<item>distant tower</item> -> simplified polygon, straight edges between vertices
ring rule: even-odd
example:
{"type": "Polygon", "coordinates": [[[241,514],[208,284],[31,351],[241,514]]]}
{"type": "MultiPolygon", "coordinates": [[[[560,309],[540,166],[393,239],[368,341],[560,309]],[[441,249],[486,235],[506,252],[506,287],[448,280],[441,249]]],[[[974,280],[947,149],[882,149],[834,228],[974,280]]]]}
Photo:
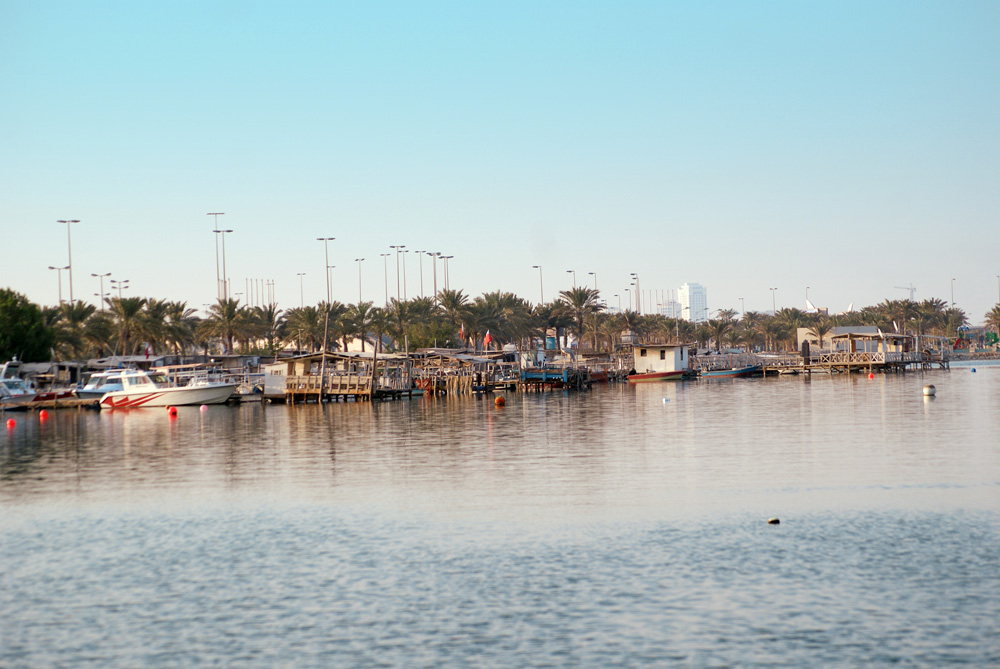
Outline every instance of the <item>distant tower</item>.
{"type": "Polygon", "coordinates": [[[705,287],[697,283],[685,283],[679,288],[678,295],[678,300],[681,306],[681,317],[688,321],[697,322],[703,322],[707,320],[708,313],[707,304],[707,291],[705,287]]]}

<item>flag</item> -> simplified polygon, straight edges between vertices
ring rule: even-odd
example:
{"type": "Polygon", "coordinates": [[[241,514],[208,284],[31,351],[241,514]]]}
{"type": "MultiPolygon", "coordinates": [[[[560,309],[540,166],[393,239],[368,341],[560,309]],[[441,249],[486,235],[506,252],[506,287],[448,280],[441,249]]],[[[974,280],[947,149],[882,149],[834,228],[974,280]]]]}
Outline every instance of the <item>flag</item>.
{"type": "Polygon", "coordinates": [[[150,356],[150,349],[148,345],[147,345],[145,349],[145,357],[147,360],[150,356]]]}
{"type": "Polygon", "coordinates": [[[489,330],[488,330],[484,338],[484,345],[487,346],[493,341],[493,339],[491,335],[489,330]]]}

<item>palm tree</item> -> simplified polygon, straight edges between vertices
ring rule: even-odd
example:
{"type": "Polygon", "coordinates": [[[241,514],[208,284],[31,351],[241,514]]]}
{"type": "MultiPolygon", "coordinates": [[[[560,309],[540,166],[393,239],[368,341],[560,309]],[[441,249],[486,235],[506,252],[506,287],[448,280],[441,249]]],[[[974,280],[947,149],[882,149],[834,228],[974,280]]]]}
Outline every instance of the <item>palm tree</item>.
{"type": "Polygon", "coordinates": [[[1000,302],[989,311],[985,315],[985,324],[993,328],[1000,337],[1000,302]]]}
{"type": "Polygon", "coordinates": [[[265,340],[267,350],[273,355],[277,348],[276,344],[280,337],[282,324],[282,310],[278,309],[276,304],[271,303],[263,306],[255,307],[252,313],[252,317],[257,326],[259,336],[265,340]]]}
{"type": "Polygon", "coordinates": [[[167,318],[164,330],[164,344],[170,348],[178,355],[194,345],[195,341],[195,332],[200,320],[196,315],[196,309],[187,307],[187,302],[179,301],[168,302],[166,308],[167,318]]]}
{"type": "Polygon", "coordinates": [[[80,301],[63,303],[58,309],[59,317],[55,324],[55,339],[57,354],[62,360],[67,358],[77,360],[84,356],[88,348],[85,337],[86,321],[97,311],[95,306],[80,301]]]}
{"type": "Polygon", "coordinates": [[[443,314],[445,318],[452,326],[456,332],[460,330],[468,316],[470,303],[468,297],[460,290],[443,289],[438,294],[438,307],[443,314]]]}
{"type": "Polygon", "coordinates": [[[712,339],[714,339],[717,352],[721,351],[721,344],[723,339],[728,333],[734,329],[734,324],[732,320],[721,318],[723,319],[712,319],[707,322],[707,327],[712,339]]]}
{"type": "MultiPolygon", "coordinates": [[[[373,326],[374,314],[373,302],[368,301],[350,305],[345,318],[349,328],[347,335],[353,336],[361,340],[361,350],[365,352],[365,344],[367,337],[373,326]]],[[[345,337],[345,351],[347,347],[345,337]]]]}
{"type": "Polygon", "coordinates": [[[582,343],[585,319],[588,314],[599,312],[604,309],[599,300],[599,291],[584,287],[576,287],[569,290],[561,291],[559,295],[559,301],[563,302],[569,309],[575,322],[578,346],[582,343]]]}
{"type": "Polygon", "coordinates": [[[247,308],[240,305],[238,300],[229,298],[220,298],[209,308],[209,316],[201,325],[202,333],[206,336],[225,340],[227,352],[231,354],[233,350],[233,339],[245,337],[249,323],[247,308]]]}
{"type": "Polygon", "coordinates": [[[818,342],[818,346],[821,350],[824,346],[824,338],[833,328],[833,327],[829,320],[824,318],[818,318],[808,330],[807,334],[815,338],[818,342]]]}
{"type": "Polygon", "coordinates": [[[118,336],[118,342],[122,355],[131,355],[134,351],[130,348],[133,339],[141,329],[142,310],[146,303],[146,298],[132,297],[124,298],[112,297],[108,299],[109,309],[116,327],[118,336]]]}

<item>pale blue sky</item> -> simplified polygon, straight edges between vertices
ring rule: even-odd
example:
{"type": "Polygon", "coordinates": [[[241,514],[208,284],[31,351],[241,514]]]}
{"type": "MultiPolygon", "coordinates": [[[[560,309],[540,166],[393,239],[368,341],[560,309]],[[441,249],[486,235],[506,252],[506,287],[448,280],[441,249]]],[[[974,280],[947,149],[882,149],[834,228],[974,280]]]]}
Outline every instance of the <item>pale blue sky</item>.
{"type": "MultiPolygon", "coordinates": [[[[812,302],[836,311],[909,295],[896,286],[916,285],[916,299],[953,297],[975,324],[998,301],[1000,261],[1000,2],[679,3],[675,2],[333,3],[323,2],[0,2],[0,217],[5,249],[1,283],[47,305],[58,300],[55,266],[67,263],[66,229],[57,219],[81,219],[72,231],[75,297],[93,300],[102,271],[131,282],[130,294],[184,300],[199,308],[215,299],[215,245],[210,211],[226,211],[228,273],[241,293],[247,277],[275,280],[280,307],[299,306],[301,271],[307,304],[325,298],[322,236],[329,236],[335,300],[358,300],[358,257],[363,257],[363,297],[381,304],[385,297],[381,254],[392,244],[451,254],[451,283],[474,296],[498,288],[539,300],[538,263],[543,266],[546,301],[573,283],[594,280],[612,306],[637,271],[644,289],[673,289],[687,281],[707,286],[710,308],[770,310],[772,286],[779,306],[804,306],[806,285],[812,302]]],[[[419,292],[417,261],[407,261],[409,297],[419,292]]],[[[430,263],[424,262],[425,292],[430,292],[430,263]]]]}

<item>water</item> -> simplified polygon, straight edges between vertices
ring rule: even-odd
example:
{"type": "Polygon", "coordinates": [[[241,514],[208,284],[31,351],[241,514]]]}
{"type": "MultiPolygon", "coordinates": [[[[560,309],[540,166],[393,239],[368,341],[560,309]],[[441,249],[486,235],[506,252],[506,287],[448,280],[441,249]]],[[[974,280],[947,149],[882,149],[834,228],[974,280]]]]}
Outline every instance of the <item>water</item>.
{"type": "Polygon", "coordinates": [[[1000,367],[979,365],[923,374],[735,380],[598,388],[591,392],[508,395],[506,408],[474,398],[429,399],[379,404],[181,408],[176,420],[155,409],[120,412],[52,412],[47,421],[20,413],[0,444],[0,666],[649,666],[739,666],[1000,665],[1000,367]],[[926,382],[938,387],[935,400],[921,396],[926,382]]]}

